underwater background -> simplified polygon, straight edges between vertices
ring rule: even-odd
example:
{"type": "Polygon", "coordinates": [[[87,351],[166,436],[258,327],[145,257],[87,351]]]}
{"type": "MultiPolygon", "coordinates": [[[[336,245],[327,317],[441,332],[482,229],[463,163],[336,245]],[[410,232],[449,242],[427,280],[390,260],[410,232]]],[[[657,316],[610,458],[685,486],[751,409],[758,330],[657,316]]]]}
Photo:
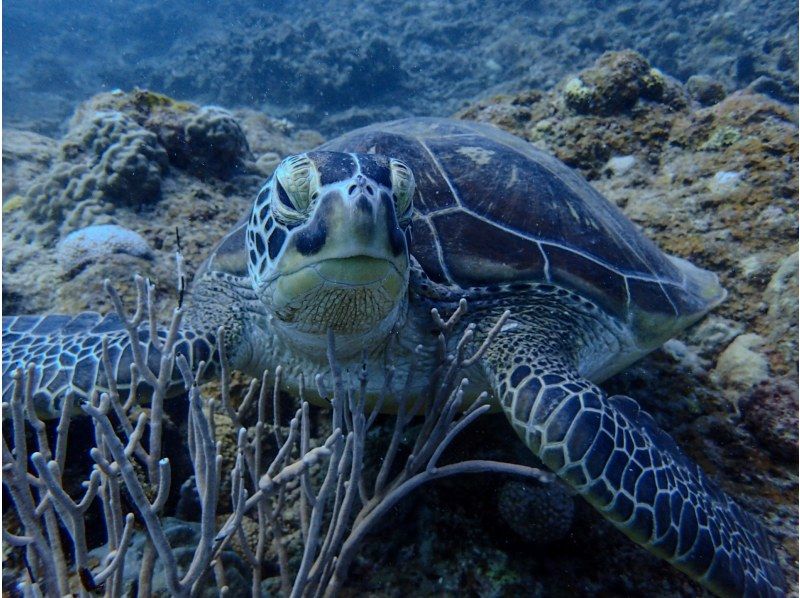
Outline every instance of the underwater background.
{"type": "MultiPolygon", "coordinates": [[[[215,242],[245,214],[262,183],[285,155],[302,151],[360,125],[412,115],[450,116],[493,123],[550,152],[582,174],[665,250],[717,273],[729,297],[705,319],[604,385],[607,392],[633,396],[723,488],[765,523],[775,541],[794,596],[797,592],[798,340],[797,168],[798,4],[779,1],[591,1],[253,2],[58,1],[30,0],[3,5],[3,314],[109,311],[104,278],[130,297],[132,271],[151,278],[162,292],[164,314],[173,303],[175,228],[179,227],[189,274],[196,270],[215,242]],[[95,225],[116,225],[99,231],[100,244],[75,233],[95,225]]],[[[365,545],[353,566],[345,596],[702,596],[700,586],[635,545],[577,498],[504,485],[507,479],[459,477],[426,486],[406,501],[365,545]]],[[[527,451],[509,432],[503,415],[486,416],[452,448],[457,456],[527,462],[527,451]]],[[[21,568],[17,553],[4,550],[4,581],[21,568]]],[[[78,440],[70,455],[78,480],[86,465],[78,440]]],[[[244,393],[247,381],[237,378],[233,392],[244,393]]],[[[176,438],[180,438],[180,409],[175,406],[176,438]]]]}
{"type": "Polygon", "coordinates": [[[533,88],[549,90],[567,74],[588,66],[606,50],[637,50],[658,69],[684,83],[697,74],[711,77],[729,92],[749,86],[783,103],[797,102],[797,6],[792,2],[757,0],[602,2],[490,1],[358,2],[354,0],[247,2],[200,2],[29,0],[4,6],[4,123],[51,133],[60,129],[76,103],[97,92],[139,86],[198,103],[257,108],[330,135],[373,122],[412,115],[449,115],[478,98],[533,88]]]}

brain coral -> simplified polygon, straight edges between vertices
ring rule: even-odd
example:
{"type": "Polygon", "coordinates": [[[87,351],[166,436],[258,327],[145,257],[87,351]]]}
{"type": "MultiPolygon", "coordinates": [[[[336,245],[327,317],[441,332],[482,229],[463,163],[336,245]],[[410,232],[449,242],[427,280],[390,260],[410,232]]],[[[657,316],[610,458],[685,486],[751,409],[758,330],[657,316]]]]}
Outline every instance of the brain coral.
{"type": "Polygon", "coordinates": [[[115,225],[97,225],[87,227],[70,233],[64,240],[59,243],[57,250],[57,260],[65,273],[73,272],[90,262],[96,262],[112,254],[121,253],[149,259],[153,256],[148,244],[139,234],[123,227],[115,225]]]}
{"type": "Polygon", "coordinates": [[[57,235],[59,225],[62,233],[93,223],[109,221],[115,204],[137,205],[154,201],[159,197],[162,177],[168,165],[167,153],[159,143],[156,135],[139,125],[131,118],[119,112],[100,111],[77,123],[70,131],[61,147],[59,161],[33,184],[28,192],[28,206],[32,216],[41,223],[45,234],[57,235]]]}
{"type": "Polygon", "coordinates": [[[215,176],[226,179],[240,164],[241,160],[250,154],[247,140],[238,123],[227,110],[211,106],[202,108],[185,122],[185,140],[188,147],[187,155],[188,159],[187,169],[197,176],[215,176]]]}

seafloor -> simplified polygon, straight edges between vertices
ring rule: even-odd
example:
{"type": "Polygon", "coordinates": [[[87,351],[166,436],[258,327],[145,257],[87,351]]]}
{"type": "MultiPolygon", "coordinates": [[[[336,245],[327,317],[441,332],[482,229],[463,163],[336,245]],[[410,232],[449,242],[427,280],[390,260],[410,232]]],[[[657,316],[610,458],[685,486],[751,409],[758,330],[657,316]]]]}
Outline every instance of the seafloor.
{"type": "MultiPolygon", "coordinates": [[[[606,384],[608,392],[632,395],[730,493],[764,521],[777,545],[786,575],[796,594],[798,502],[798,394],[797,111],[751,87],[731,94],[707,79],[688,87],[660,73],[634,51],[604,54],[594,65],[537,89],[486,98],[460,109],[457,117],[494,123],[550,152],[579,171],[665,249],[719,274],[729,298],[703,321],[606,384]]],[[[259,186],[282,156],[317,145],[325,135],[251,109],[206,109],[146,91],[104,93],[80,104],[60,138],[6,126],[3,132],[3,313],[73,313],[83,309],[108,310],[101,282],[106,277],[128,294],[133,270],[156,281],[165,305],[174,301],[173,253],[177,228],[190,272],[196,269],[213,243],[245,213],[259,186]],[[92,224],[118,224],[142,237],[121,235],[114,244],[65,247],[62,241],[72,232],[92,224]]],[[[369,541],[352,570],[347,595],[604,596],[695,596],[704,593],[694,582],[630,542],[580,501],[567,535],[553,539],[545,533],[518,536],[498,511],[499,479],[486,477],[455,479],[424,488],[369,541]]],[[[488,416],[455,447],[458,453],[513,460],[526,459],[519,443],[510,439],[503,416],[488,416]]]]}

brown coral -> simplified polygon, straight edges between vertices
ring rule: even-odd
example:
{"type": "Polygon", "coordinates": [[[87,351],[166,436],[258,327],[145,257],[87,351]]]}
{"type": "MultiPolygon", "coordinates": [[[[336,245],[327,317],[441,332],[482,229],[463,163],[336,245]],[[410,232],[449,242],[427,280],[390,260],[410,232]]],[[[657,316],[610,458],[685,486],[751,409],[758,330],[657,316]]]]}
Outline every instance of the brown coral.
{"type": "Polygon", "coordinates": [[[568,108],[580,114],[592,114],[606,116],[622,113],[634,107],[640,98],[648,100],[660,101],[670,105],[674,108],[680,108],[686,105],[685,95],[676,83],[658,70],[651,67],[645,58],[637,52],[631,50],[619,52],[607,52],[600,57],[593,66],[582,71],[575,77],[568,80],[563,87],[563,98],[568,108]]]}

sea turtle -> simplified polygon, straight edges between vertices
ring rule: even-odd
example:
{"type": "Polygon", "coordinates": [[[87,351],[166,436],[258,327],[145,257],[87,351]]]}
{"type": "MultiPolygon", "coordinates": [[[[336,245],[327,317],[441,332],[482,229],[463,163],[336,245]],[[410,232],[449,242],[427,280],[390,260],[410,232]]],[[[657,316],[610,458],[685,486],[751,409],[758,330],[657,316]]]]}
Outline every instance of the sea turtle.
{"type": "MultiPolygon", "coordinates": [[[[190,295],[178,350],[194,362],[211,358],[218,326],[225,328],[225,344],[233,367],[254,374],[283,363],[289,384],[325,371],[328,330],[335,332],[337,358],[345,364],[358,362],[368,350],[373,391],[380,389],[388,339],[394,337],[392,356],[398,380],[411,373],[421,389],[436,360],[430,309],[453,310],[463,296],[469,303],[469,317],[480,336],[504,309],[512,310],[499,337],[470,374],[474,391],[489,389],[517,433],[534,454],[628,536],[720,595],[782,596],[784,583],[773,548],[763,528],[705,475],[630,397],[606,395],[596,384],[629,365],[702,316],[721,301],[725,294],[715,275],[662,252],[615,207],[568,167],[522,140],[488,125],[433,118],[412,118],[365,127],[283,161],[259,192],[248,215],[217,245],[197,274],[190,295]]],[[[38,365],[36,409],[55,417],[67,388],[84,398],[105,383],[99,364],[101,335],[111,336],[112,362],[123,380],[131,359],[128,341],[115,317],[25,316],[3,318],[4,395],[9,390],[11,369],[30,361],[38,365]]]]}

